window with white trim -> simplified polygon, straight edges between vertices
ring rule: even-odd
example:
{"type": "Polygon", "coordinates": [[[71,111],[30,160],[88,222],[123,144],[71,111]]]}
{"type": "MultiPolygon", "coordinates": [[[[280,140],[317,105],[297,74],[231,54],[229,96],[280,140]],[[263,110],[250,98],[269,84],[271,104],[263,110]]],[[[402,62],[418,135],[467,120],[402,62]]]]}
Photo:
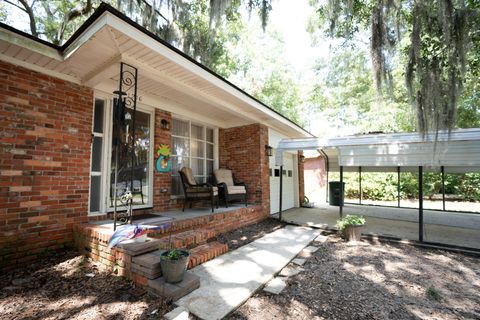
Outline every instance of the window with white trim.
{"type": "Polygon", "coordinates": [[[212,182],[213,177],[215,149],[214,130],[213,128],[186,120],[178,119],[172,119],[172,155],[171,159],[172,163],[172,181],[171,196],[183,196],[181,181],[178,172],[182,167],[190,167],[192,170],[197,182],[212,182]]]}

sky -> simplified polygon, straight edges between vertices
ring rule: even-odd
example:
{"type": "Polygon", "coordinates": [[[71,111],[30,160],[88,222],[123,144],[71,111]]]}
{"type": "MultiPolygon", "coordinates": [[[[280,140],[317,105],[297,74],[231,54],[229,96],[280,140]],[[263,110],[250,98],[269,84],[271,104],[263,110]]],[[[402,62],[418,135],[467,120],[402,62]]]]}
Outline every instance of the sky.
{"type": "Polygon", "coordinates": [[[311,47],[310,34],[306,31],[307,21],[313,10],[309,5],[307,0],[278,0],[272,2],[273,9],[270,18],[269,23],[282,34],[285,42],[286,55],[291,65],[298,70],[302,70],[307,66],[311,65],[318,56],[318,50],[311,47]]]}

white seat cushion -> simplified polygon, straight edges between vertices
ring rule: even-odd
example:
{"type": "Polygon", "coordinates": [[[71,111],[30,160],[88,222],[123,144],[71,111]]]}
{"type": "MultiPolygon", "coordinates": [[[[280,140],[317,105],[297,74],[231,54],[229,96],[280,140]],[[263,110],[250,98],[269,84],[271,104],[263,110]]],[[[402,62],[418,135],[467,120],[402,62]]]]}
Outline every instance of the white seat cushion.
{"type": "Polygon", "coordinates": [[[228,192],[228,194],[245,194],[246,192],[246,190],[244,186],[227,186],[228,192]]]}

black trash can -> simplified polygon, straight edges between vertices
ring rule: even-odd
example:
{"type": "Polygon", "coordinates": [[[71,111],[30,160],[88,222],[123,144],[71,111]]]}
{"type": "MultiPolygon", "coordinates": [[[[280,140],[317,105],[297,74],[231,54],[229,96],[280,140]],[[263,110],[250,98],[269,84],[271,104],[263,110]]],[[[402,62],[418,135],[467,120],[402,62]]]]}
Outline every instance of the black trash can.
{"type": "Polygon", "coordinates": [[[329,182],[329,204],[333,206],[340,206],[341,202],[343,206],[343,196],[345,188],[345,182],[342,182],[343,184],[343,194],[341,194],[341,183],[340,181],[333,181],[329,182]]]}

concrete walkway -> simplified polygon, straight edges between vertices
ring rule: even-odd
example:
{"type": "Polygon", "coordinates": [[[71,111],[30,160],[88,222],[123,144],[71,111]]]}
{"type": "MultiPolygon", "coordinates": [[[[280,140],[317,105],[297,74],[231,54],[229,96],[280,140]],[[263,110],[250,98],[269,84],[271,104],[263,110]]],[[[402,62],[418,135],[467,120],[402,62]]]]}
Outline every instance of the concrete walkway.
{"type": "Polygon", "coordinates": [[[306,246],[318,236],[319,232],[309,228],[290,226],[286,226],[236,250],[230,252],[214,259],[191,270],[196,275],[200,277],[201,287],[174,303],[185,308],[201,319],[221,319],[234,310],[249,298],[253,293],[270,280],[284,267],[306,246]]]}

